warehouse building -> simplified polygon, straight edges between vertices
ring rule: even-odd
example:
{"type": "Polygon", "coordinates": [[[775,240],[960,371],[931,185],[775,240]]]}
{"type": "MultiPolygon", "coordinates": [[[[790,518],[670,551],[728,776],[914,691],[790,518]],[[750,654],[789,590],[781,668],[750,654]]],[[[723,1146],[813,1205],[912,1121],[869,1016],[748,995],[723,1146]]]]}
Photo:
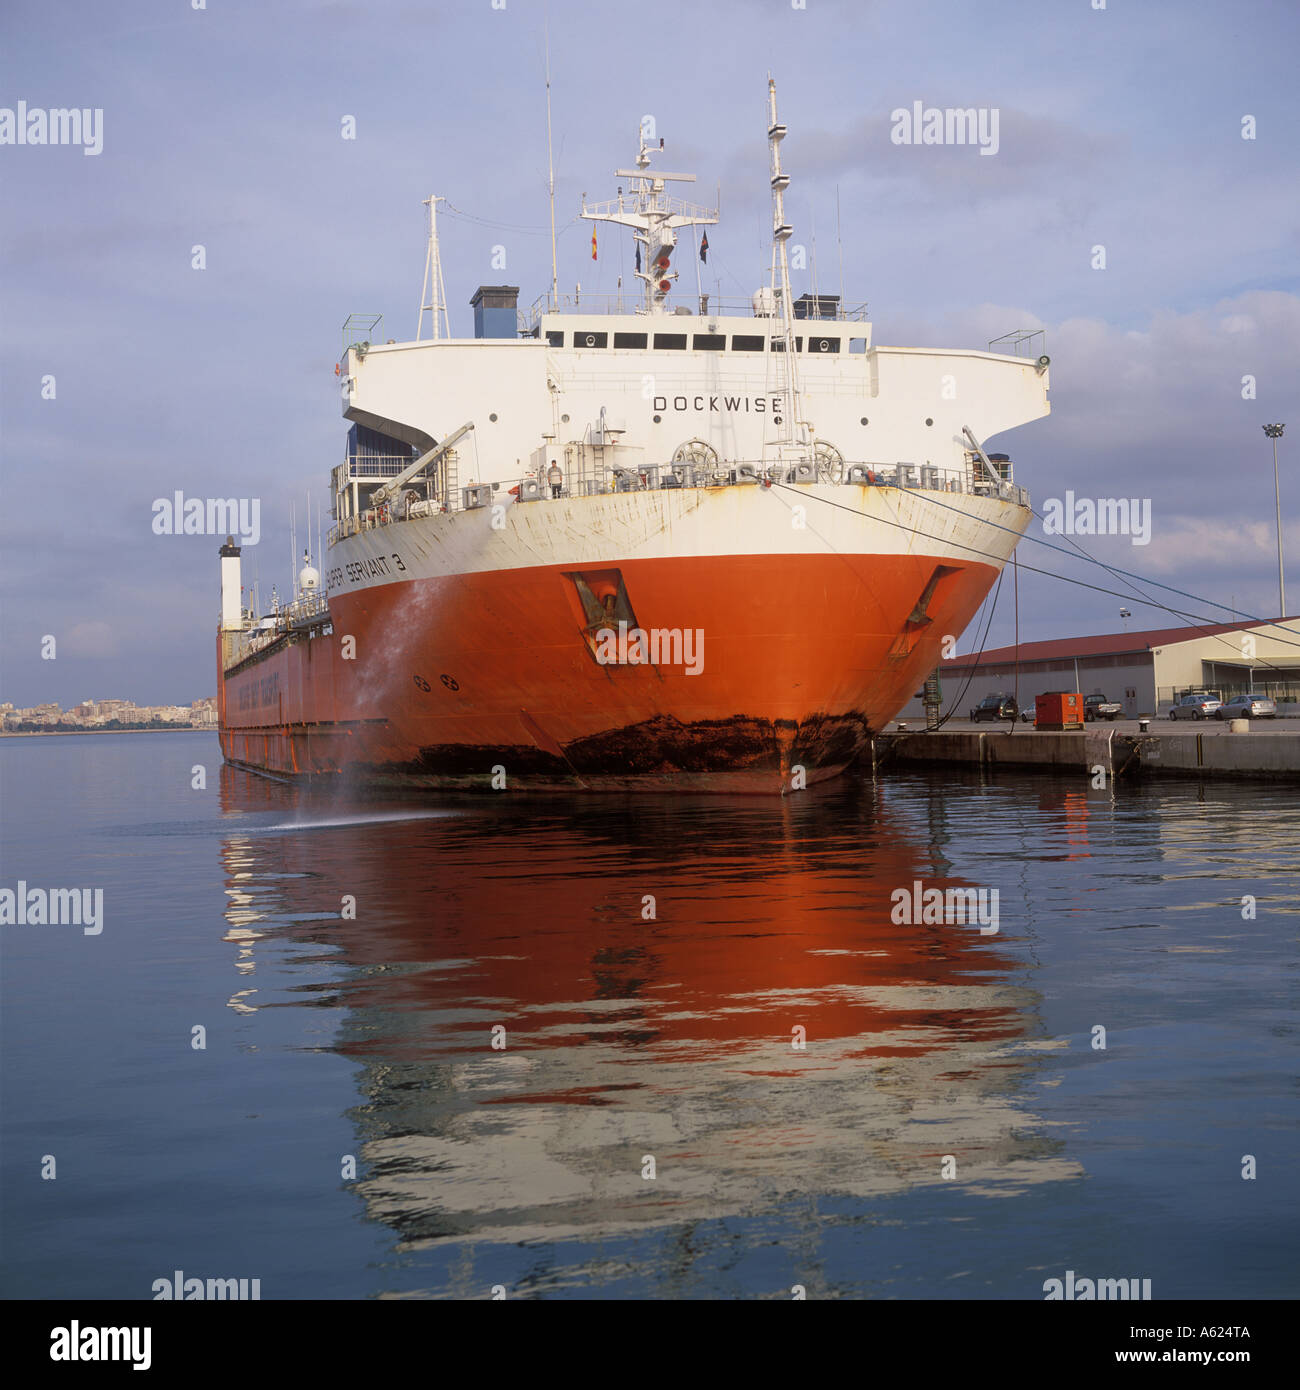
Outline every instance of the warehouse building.
{"type": "MultiPolygon", "coordinates": [[[[1022,643],[942,661],[939,671],[942,712],[961,718],[987,694],[1018,691],[1020,707],[1033,709],[1035,696],[1048,691],[1077,690],[1085,695],[1099,692],[1123,705],[1125,718],[1167,714],[1169,707],[1190,690],[1215,691],[1222,700],[1249,691],[1271,696],[1280,705],[1300,701],[1300,619],[1172,628],[1022,643]]],[[[919,691],[900,718],[923,718],[924,710],[919,691]]]]}

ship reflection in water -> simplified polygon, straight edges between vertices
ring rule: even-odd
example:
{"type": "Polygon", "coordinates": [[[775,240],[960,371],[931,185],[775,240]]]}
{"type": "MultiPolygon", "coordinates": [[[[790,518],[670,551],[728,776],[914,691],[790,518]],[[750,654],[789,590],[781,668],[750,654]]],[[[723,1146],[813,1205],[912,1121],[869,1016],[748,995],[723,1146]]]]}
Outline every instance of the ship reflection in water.
{"type": "MultiPolygon", "coordinates": [[[[1046,1048],[1033,991],[1016,982],[1026,969],[1023,918],[1003,888],[1000,934],[981,936],[977,925],[894,924],[890,897],[897,888],[970,886],[945,874],[945,826],[860,780],[783,801],[690,798],[470,799],[427,805],[309,803],[287,789],[223,768],[223,812],[246,825],[224,839],[230,940],[242,978],[231,1007],[256,1010],[258,941],[284,933],[339,969],[296,1001],[346,1009],[334,1048],[360,1065],[355,1189],[369,1216],[392,1228],[406,1251],[437,1241],[559,1242],[751,1213],[803,1196],[873,1197],[931,1185],[1002,1195],[1080,1174],[1032,1113],[1032,1089],[1046,1048]]],[[[1067,815],[1063,816],[1062,855],[1086,852],[1067,815]]]]}

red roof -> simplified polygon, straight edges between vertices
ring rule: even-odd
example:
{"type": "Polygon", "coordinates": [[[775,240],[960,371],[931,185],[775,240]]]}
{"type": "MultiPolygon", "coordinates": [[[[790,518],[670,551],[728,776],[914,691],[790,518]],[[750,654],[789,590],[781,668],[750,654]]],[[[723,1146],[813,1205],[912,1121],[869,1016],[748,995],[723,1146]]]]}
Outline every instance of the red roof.
{"type": "MultiPolygon", "coordinates": [[[[1053,639],[985,650],[979,657],[980,666],[1013,664],[1018,657],[1021,662],[1064,660],[1087,656],[1143,654],[1153,648],[1169,644],[1268,626],[1295,619],[1283,619],[1202,626],[1186,626],[1137,632],[1053,639]]],[[[940,670],[964,669],[974,664],[977,652],[941,661],[940,670]]]]}

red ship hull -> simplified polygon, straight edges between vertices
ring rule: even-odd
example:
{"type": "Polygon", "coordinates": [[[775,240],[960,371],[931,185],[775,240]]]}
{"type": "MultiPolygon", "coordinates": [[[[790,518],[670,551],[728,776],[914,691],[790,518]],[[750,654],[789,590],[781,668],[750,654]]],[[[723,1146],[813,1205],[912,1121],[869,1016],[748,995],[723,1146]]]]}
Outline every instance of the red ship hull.
{"type": "Polygon", "coordinates": [[[824,555],[682,556],[622,561],[615,570],[585,570],[594,592],[624,585],[641,626],[702,633],[698,674],[679,664],[602,664],[595,655],[570,565],[484,571],[398,582],[334,595],[330,600],[331,634],[287,636],[219,676],[219,721],[223,754],[232,763],[284,777],[349,777],[376,784],[515,789],[534,787],[723,791],[778,794],[833,777],[850,765],[938,663],[942,638],[963,632],[997,574],[996,566],[941,555],[824,555]]]}

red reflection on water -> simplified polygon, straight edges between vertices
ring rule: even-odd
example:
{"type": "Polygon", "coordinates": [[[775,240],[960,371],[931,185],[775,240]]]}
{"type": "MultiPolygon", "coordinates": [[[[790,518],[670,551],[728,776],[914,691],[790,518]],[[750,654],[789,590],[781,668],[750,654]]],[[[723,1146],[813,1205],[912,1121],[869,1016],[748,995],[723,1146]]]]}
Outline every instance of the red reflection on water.
{"type": "MultiPolygon", "coordinates": [[[[303,811],[306,828],[234,835],[224,849],[234,888],[256,881],[264,908],[292,922],[291,935],[338,950],[352,974],[338,994],[365,1029],[347,1029],[337,1048],[347,1055],[402,1060],[485,1051],[493,1024],[505,1026],[511,1051],[575,1046],[586,1041],[652,1050],[662,1062],[731,1056],[739,1040],[791,1040],[800,1026],[809,1040],[860,1039],[848,1057],[918,1056],[953,1044],[1019,1038],[1026,1023],[1003,989],[1013,958],[974,926],[893,924],[890,893],[921,878],[927,887],[970,886],[924,870],[925,852],[869,790],[860,795],[805,804],[633,806],[623,802],[519,803],[506,813],[480,803],[460,803],[449,818],[366,822],[389,807],[303,811]],[[345,894],[356,899],[355,921],[338,916],[345,894]]],[[[285,810],[284,789],[223,768],[224,810],[285,810]]],[[[564,1097],[574,1103],[599,1105],[601,1087],[564,1097]]],[[[736,1075],[785,1076],[791,1071],[738,1069],[736,1075]]],[[[816,1070],[815,1057],[802,1053],[796,1071],[816,1070]]]]}

